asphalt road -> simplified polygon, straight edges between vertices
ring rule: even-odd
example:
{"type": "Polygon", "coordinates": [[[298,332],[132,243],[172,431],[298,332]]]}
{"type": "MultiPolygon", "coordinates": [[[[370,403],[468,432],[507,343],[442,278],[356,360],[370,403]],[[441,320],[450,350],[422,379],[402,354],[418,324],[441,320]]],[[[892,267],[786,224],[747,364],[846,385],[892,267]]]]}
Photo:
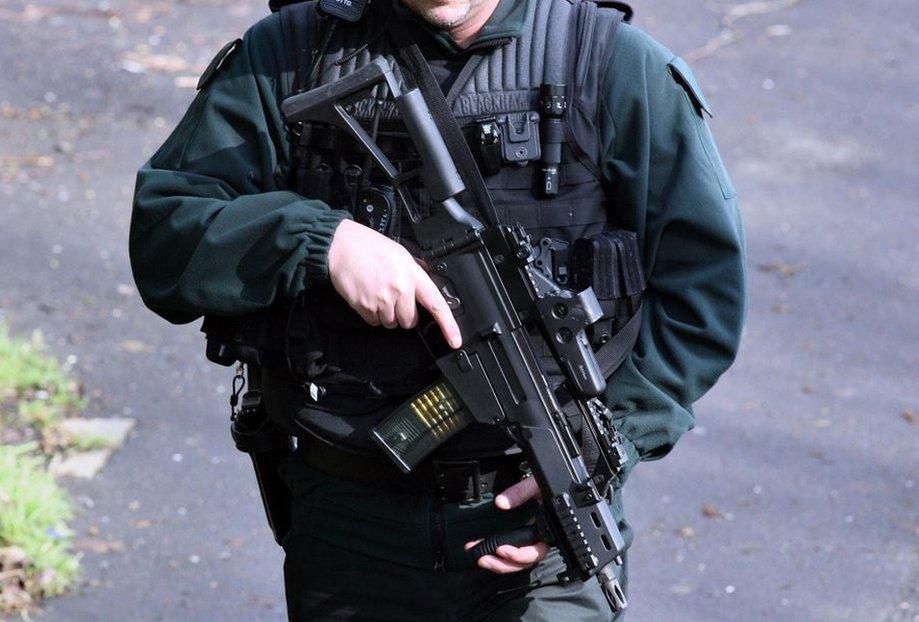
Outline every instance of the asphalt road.
{"type": "MultiPolygon", "coordinates": [[[[919,395],[918,244],[919,148],[919,15],[912,0],[784,0],[730,4],[662,0],[637,2],[638,23],[693,63],[716,112],[712,125],[743,202],[749,249],[750,305],[739,361],[696,409],[698,425],[664,461],[640,465],[627,486],[626,509],[636,529],[631,581],[632,620],[919,620],[919,395]]],[[[183,2],[0,0],[0,315],[17,330],[40,329],[56,354],[77,357],[73,368],[88,389],[91,415],[132,415],[139,423],[131,439],[96,480],[70,486],[81,508],[78,524],[85,580],[73,594],[50,601],[39,619],[51,621],[284,620],[279,553],[266,530],[249,465],[232,447],[227,431],[229,371],[207,364],[196,326],[172,327],[146,311],[132,287],[126,245],[134,171],[165,138],[194,94],[188,86],[216,50],[268,11],[260,1],[192,0],[183,2]]]]}

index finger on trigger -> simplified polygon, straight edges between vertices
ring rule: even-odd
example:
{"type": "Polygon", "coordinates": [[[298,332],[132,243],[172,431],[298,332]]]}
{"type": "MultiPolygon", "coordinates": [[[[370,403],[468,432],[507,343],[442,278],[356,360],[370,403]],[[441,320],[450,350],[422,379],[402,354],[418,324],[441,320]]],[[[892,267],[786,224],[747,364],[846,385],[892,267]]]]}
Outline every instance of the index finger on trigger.
{"type": "Polygon", "coordinates": [[[454,348],[459,348],[462,344],[462,338],[459,328],[453,315],[443,296],[429,276],[419,267],[417,280],[416,299],[421,306],[428,310],[440,328],[449,345],[454,348]]]}

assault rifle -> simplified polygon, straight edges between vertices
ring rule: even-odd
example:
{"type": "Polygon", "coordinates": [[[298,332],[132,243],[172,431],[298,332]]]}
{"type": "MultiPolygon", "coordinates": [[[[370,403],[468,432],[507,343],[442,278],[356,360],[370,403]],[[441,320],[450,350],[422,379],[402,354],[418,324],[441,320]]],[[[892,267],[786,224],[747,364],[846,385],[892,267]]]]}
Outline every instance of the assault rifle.
{"type": "Polygon", "coordinates": [[[534,244],[522,227],[500,225],[485,205],[475,205],[476,212],[493,220],[485,224],[461,207],[456,198],[466,187],[431,111],[445,105],[417,88],[403,90],[387,60],[380,58],[337,81],[288,98],[280,106],[289,123],[332,124],[355,138],[396,190],[409,214],[415,238],[434,280],[454,314],[464,338],[460,350],[449,349],[433,321],[418,328],[444,377],[374,429],[375,439],[406,472],[442,441],[471,421],[502,426],[521,447],[542,494],[543,505],[535,526],[485,539],[472,553],[477,556],[493,553],[502,543],[520,545],[541,539],[558,547],[567,567],[560,580],[586,580],[597,577],[613,610],[623,609],[627,603],[615,572],[625,545],[607,501],[607,493],[625,458],[608,409],[597,399],[607,384],[584,330],[603,315],[593,289],[574,292],[556,284],[538,260],[540,243],[534,244]],[[422,163],[419,171],[401,174],[354,116],[356,104],[370,96],[380,99],[387,94],[397,108],[422,163]],[[553,390],[533,350],[530,329],[538,329],[564,374],[564,387],[553,390]],[[560,402],[562,393],[568,395],[584,420],[583,432],[597,452],[595,466],[590,471],[560,402]],[[404,184],[418,174],[434,207],[429,215],[422,218],[404,184]]]}

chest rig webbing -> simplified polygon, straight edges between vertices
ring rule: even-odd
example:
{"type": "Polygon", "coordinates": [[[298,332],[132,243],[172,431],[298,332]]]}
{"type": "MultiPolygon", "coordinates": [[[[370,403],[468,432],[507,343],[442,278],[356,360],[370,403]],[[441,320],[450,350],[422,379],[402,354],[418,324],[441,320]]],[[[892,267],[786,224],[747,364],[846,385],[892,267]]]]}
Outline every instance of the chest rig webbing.
{"type": "MultiPolygon", "coordinates": [[[[445,96],[455,117],[469,134],[471,146],[481,154],[480,164],[491,191],[501,193],[493,199],[507,222],[519,222],[530,229],[571,227],[608,220],[599,190],[599,138],[595,123],[600,75],[609,62],[614,36],[623,14],[583,0],[532,0],[528,5],[521,37],[495,42],[486,52],[472,53],[445,96]],[[541,85],[562,85],[569,108],[564,116],[563,155],[559,181],[567,196],[534,204],[535,175],[540,154],[538,115],[541,85]],[[580,190],[579,196],[595,196],[590,205],[579,206],[573,191],[580,190]],[[492,137],[488,131],[497,131],[496,149],[482,148],[492,137]],[[482,121],[495,120],[494,127],[482,121]]],[[[323,40],[323,23],[331,18],[321,16],[312,2],[288,5],[281,9],[285,33],[295,62],[295,91],[300,91],[330,83],[358,69],[377,56],[384,56],[400,72],[390,40],[393,7],[372,5],[359,23],[337,26],[319,59],[313,59],[314,51],[297,42],[323,40]]],[[[295,186],[325,194],[342,188],[325,182],[328,175],[348,178],[344,171],[317,170],[316,154],[341,148],[335,134],[306,132],[294,137],[295,186]]],[[[368,98],[357,103],[354,117],[370,123],[376,113],[374,99],[368,98]]],[[[379,116],[385,126],[399,117],[391,101],[380,106],[379,116]]],[[[328,197],[337,208],[343,193],[328,197]]]]}
{"type": "MultiPolygon", "coordinates": [[[[612,228],[612,212],[602,187],[597,163],[600,149],[595,119],[601,70],[607,66],[622,13],[579,0],[533,0],[528,7],[521,37],[496,43],[488,52],[471,54],[445,97],[478,157],[500,221],[522,224],[535,239],[551,239],[570,245],[612,228]],[[540,192],[540,87],[544,84],[563,85],[567,101],[556,194],[546,196],[540,192]]],[[[430,359],[414,332],[368,327],[329,287],[314,287],[308,292],[301,313],[295,312],[289,337],[295,348],[308,354],[292,358],[304,362],[297,371],[334,393],[371,396],[409,394],[433,378],[430,359]]],[[[402,235],[398,215],[379,209],[380,203],[393,202],[386,189],[377,187],[360,151],[337,131],[318,127],[296,127],[292,129],[293,150],[292,185],[305,196],[319,198],[411,246],[411,237],[402,235]]],[[[281,8],[285,37],[296,66],[295,91],[325,85],[363,66],[376,56],[385,56],[399,71],[389,34],[390,6],[373,6],[355,24],[338,24],[332,33],[313,3],[300,3],[281,8]],[[327,41],[319,58],[303,42],[327,41]]],[[[355,116],[381,132],[380,143],[393,160],[412,159],[393,106],[368,98],[355,104],[355,116]]],[[[617,303],[639,295],[643,284],[634,270],[624,270],[600,294],[609,305],[610,322],[605,330],[611,334],[617,303]]],[[[557,277],[564,280],[571,270],[559,260],[557,277]]],[[[559,248],[547,244],[547,258],[559,248]]],[[[633,255],[631,247],[621,251],[633,255]]]]}

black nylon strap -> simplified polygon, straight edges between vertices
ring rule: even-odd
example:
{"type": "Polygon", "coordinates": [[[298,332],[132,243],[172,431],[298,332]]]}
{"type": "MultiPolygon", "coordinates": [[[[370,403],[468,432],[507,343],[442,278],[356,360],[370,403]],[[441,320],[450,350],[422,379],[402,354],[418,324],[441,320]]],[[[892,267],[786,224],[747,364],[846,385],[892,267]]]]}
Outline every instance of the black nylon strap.
{"type": "Polygon", "coordinates": [[[246,364],[246,369],[247,389],[251,391],[262,391],[262,370],[260,366],[250,364],[246,364]]]}
{"type": "Polygon", "coordinates": [[[293,63],[293,81],[291,87],[291,92],[298,92],[305,87],[304,78],[308,75],[313,55],[314,37],[316,16],[314,6],[310,4],[295,4],[283,6],[280,10],[280,18],[286,53],[286,58],[293,63]]]}
{"type": "Polygon", "coordinates": [[[627,23],[631,21],[634,15],[634,10],[630,5],[625,2],[614,0],[591,0],[601,8],[607,8],[614,9],[624,14],[621,20],[627,23]]]}
{"type": "Polygon", "coordinates": [[[283,6],[280,10],[281,26],[288,59],[292,59],[294,76],[291,92],[296,93],[307,90],[315,85],[322,57],[329,45],[339,20],[319,14],[316,4],[312,2],[299,2],[283,6]]]}
{"type": "Polygon", "coordinates": [[[444,94],[449,105],[452,105],[473,73],[483,61],[486,55],[480,53],[470,55],[460,72],[457,75],[448,93],[444,94]]]}
{"type": "MultiPolygon", "coordinates": [[[[588,0],[573,0],[569,15],[569,19],[567,35],[568,46],[566,51],[564,84],[566,85],[566,97],[569,103],[569,108],[574,106],[579,98],[579,93],[577,80],[580,55],[579,51],[585,45],[591,45],[591,41],[585,41],[583,31],[581,27],[582,19],[582,4],[588,0]]],[[[593,175],[598,180],[602,178],[598,163],[588,155],[588,152],[582,145],[572,119],[572,112],[570,108],[563,118],[565,131],[567,138],[566,142],[574,155],[593,175]]],[[[593,136],[590,140],[597,140],[593,136]]]]}
{"type": "Polygon", "coordinates": [[[603,374],[607,378],[620,366],[631,352],[639,334],[642,317],[642,304],[635,312],[623,327],[606,343],[595,352],[596,357],[603,374]]]}
{"type": "Polygon", "coordinates": [[[631,17],[631,13],[625,15],[613,13],[612,16],[607,17],[606,14],[598,11],[598,20],[602,18],[610,20],[605,34],[606,48],[601,57],[600,65],[601,71],[610,65],[614,49],[614,42],[620,26],[624,22],[628,22],[631,17]]]}
{"type": "MultiPolygon", "coordinates": [[[[588,0],[572,0],[568,29],[568,47],[566,51],[565,72],[566,93],[569,103],[569,114],[565,115],[565,130],[568,144],[574,155],[593,175],[598,180],[603,180],[599,164],[591,154],[595,149],[600,153],[598,145],[599,133],[575,124],[572,117],[571,108],[580,108],[596,112],[599,99],[599,93],[593,93],[593,98],[585,102],[583,95],[590,86],[582,83],[588,68],[586,64],[593,59],[601,69],[607,67],[610,61],[617,32],[623,16],[621,12],[608,9],[599,10],[595,2],[588,0]],[[594,50],[598,36],[603,43],[598,61],[594,50]]],[[[599,82],[593,86],[599,87],[599,82]]]]}
{"type": "MultiPolygon", "coordinates": [[[[399,47],[399,54],[405,69],[412,77],[428,105],[434,122],[443,138],[456,167],[482,218],[491,227],[499,224],[494,206],[486,185],[460,127],[448,104],[444,95],[432,72],[416,44],[399,47]]],[[[403,31],[397,20],[392,20],[397,37],[403,41],[411,41],[411,36],[403,31]]]]}

